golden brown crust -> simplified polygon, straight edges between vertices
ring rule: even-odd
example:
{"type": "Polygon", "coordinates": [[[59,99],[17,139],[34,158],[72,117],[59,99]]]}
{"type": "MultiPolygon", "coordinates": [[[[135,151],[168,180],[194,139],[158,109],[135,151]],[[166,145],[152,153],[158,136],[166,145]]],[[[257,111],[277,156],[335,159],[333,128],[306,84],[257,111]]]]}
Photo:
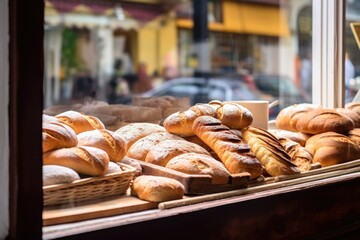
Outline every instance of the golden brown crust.
{"type": "Polygon", "coordinates": [[[185,173],[189,174],[210,175],[212,178],[212,184],[224,184],[228,183],[230,175],[229,171],[225,167],[222,163],[216,160],[212,156],[196,153],[185,153],[177,156],[169,160],[165,167],[185,173]]]}
{"type": "Polygon", "coordinates": [[[220,120],[210,116],[200,116],[194,121],[193,128],[194,133],[211,148],[217,155],[224,164],[228,171],[233,174],[236,173],[248,172],[251,176],[251,180],[260,176],[262,172],[262,168],[261,164],[250,151],[250,147],[246,144],[237,136],[226,126],[222,124],[220,120]]]}
{"type": "Polygon", "coordinates": [[[126,147],[126,143],[124,139],[118,134],[114,132],[104,129],[100,129],[98,130],[94,130],[83,132],[77,135],[78,141],[78,146],[89,146],[96,147],[105,151],[109,155],[110,161],[116,162],[121,161],[124,157],[127,151],[126,147]]]}
{"type": "Polygon", "coordinates": [[[308,136],[300,132],[295,132],[286,130],[278,129],[269,129],[268,132],[269,132],[273,135],[280,140],[283,139],[289,139],[298,143],[302,146],[305,146],[306,140],[308,137],[308,136]]]}
{"type": "Polygon", "coordinates": [[[360,115],[360,102],[349,102],[351,103],[347,103],[345,106],[345,108],[351,110],[355,112],[359,115],[360,115]]]}
{"type": "Polygon", "coordinates": [[[266,130],[250,126],[242,131],[243,137],[246,143],[250,146],[251,150],[255,155],[259,159],[266,170],[266,172],[272,176],[285,175],[295,174],[300,172],[294,163],[291,162],[291,157],[287,154],[285,150],[277,138],[267,131],[266,130]]]}
{"type": "Polygon", "coordinates": [[[246,108],[238,104],[234,103],[224,103],[219,107],[217,109],[217,118],[221,120],[222,124],[226,125],[227,126],[231,129],[238,129],[240,130],[251,125],[253,121],[253,116],[251,112],[246,108]]]}
{"type": "Polygon", "coordinates": [[[140,199],[152,202],[160,202],[174,200],[183,198],[185,190],[183,185],[179,182],[177,180],[166,177],[145,175],[138,176],[140,177],[135,178],[131,186],[131,194],[140,198],[140,199]]]}
{"type": "Polygon", "coordinates": [[[333,109],[314,109],[310,110],[299,119],[296,124],[296,129],[301,132],[311,134],[317,134],[331,131],[333,132],[344,133],[354,128],[354,124],[352,120],[338,112],[333,109]]]}
{"type": "Polygon", "coordinates": [[[350,109],[342,108],[336,108],[335,110],[340,113],[348,117],[352,120],[354,124],[354,128],[359,128],[360,126],[360,115],[355,111],[350,109]]]}
{"type": "Polygon", "coordinates": [[[282,137],[284,138],[277,138],[279,139],[281,144],[284,148],[291,158],[291,161],[298,167],[301,172],[308,171],[312,168],[313,158],[311,154],[302,146],[299,143],[287,138],[282,137]]]}
{"type": "Polygon", "coordinates": [[[62,123],[58,122],[44,122],[42,126],[42,142],[43,152],[47,152],[56,149],[76,146],[78,144],[78,140],[76,134],[72,128],[62,123]]]}
{"type": "Polygon", "coordinates": [[[191,107],[187,110],[185,111],[181,111],[174,113],[170,115],[164,120],[163,124],[165,128],[168,132],[183,136],[191,136],[195,134],[192,130],[192,125],[195,119],[200,116],[206,115],[216,117],[216,110],[208,104],[198,104],[191,107]]]}
{"type": "Polygon", "coordinates": [[[186,153],[197,153],[206,155],[210,156],[209,152],[200,146],[194,143],[185,140],[173,139],[169,139],[171,140],[166,140],[159,143],[153,146],[147,154],[145,160],[147,162],[158,165],[163,166],[167,164],[169,160],[181,154],[186,153]]]}
{"type": "Polygon", "coordinates": [[[78,134],[82,132],[87,131],[98,129],[104,129],[105,127],[103,123],[97,118],[93,116],[88,115],[75,111],[71,110],[59,114],[55,116],[58,119],[65,124],[73,128],[76,134],[78,134]]]}
{"type": "Polygon", "coordinates": [[[152,148],[157,144],[161,142],[166,140],[175,139],[182,140],[182,138],[174,134],[172,134],[168,132],[155,132],[138,140],[134,143],[132,145],[128,150],[126,154],[127,157],[133,158],[139,160],[145,161],[146,156],[151,149],[152,148]]]}
{"type": "Polygon", "coordinates": [[[356,144],[360,146],[360,128],[354,128],[354,129],[349,131],[346,135],[352,139],[356,144]]]}
{"type": "Polygon", "coordinates": [[[95,147],[81,146],[82,147],[63,148],[51,151],[43,154],[43,165],[58,165],[70,168],[81,174],[84,174],[94,176],[98,176],[103,175],[106,171],[108,167],[109,162],[109,158],[108,154],[104,151],[95,147]]]}

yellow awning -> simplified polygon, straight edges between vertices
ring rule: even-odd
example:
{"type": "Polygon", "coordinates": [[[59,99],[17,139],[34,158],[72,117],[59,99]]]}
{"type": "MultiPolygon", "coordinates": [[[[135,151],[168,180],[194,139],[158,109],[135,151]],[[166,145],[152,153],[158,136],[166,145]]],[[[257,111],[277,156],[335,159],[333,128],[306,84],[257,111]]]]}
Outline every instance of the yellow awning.
{"type": "MultiPolygon", "coordinates": [[[[275,6],[269,6],[223,1],[223,23],[210,23],[208,28],[212,31],[216,31],[237,33],[261,35],[282,37],[289,36],[289,27],[283,10],[275,6]]],[[[179,19],[177,22],[177,26],[183,28],[193,28],[193,22],[189,19],[179,19]]]]}

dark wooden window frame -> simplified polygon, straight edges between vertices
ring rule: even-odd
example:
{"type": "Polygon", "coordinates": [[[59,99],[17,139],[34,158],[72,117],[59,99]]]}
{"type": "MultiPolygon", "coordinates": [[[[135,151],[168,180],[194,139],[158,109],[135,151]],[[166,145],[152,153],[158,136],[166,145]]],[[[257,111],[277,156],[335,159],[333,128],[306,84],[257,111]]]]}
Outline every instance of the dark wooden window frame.
{"type": "MultiPolygon", "coordinates": [[[[206,203],[171,210],[172,214],[159,213],[149,218],[141,218],[138,222],[94,231],[90,227],[87,232],[79,233],[69,231],[68,239],[110,239],[129,238],[136,239],[156,237],[160,239],[196,238],[207,239],[238,239],[242,237],[256,239],[271,239],[278,238],[301,239],[355,239],[360,233],[360,172],[350,175],[344,175],[332,180],[319,181],[296,187],[282,189],[206,203]]],[[[42,174],[41,123],[43,104],[43,40],[44,2],[40,0],[27,1],[15,0],[9,0],[10,20],[10,103],[9,107],[10,159],[10,167],[9,171],[10,181],[10,226],[8,239],[42,239],[42,174]]]]}

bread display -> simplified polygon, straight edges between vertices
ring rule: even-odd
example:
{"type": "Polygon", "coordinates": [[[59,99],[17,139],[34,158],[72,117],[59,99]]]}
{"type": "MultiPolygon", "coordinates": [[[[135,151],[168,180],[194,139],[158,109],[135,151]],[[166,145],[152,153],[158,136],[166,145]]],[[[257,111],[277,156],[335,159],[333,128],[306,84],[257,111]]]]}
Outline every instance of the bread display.
{"type": "Polygon", "coordinates": [[[97,118],[93,116],[80,113],[81,112],[74,111],[69,111],[63,112],[61,113],[56,115],[55,117],[59,119],[62,122],[74,129],[75,133],[78,134],[82,132],[91,130],[100,129],[104,129],[105,127],[103,123],[97,118]]]}
{"type": "Polygon", "coordinates": [[[256,158],[260,160],[265,169],[268,174],[272,176],[287,175],[293,174],[300,173],[300,171],[295,164],[291,162],[291,157],[287,154],[285,150],[277,138],[267,131],[266,130],[250,126],[242,131],[243,137],[245,141],[250,147],[252,152],[255,154],[256,158]]]}
{"type": "Polygon", "coordinates": [[[174,179],[166,177],[145,175],[138,176],[140,177],[135,178],[131,186],[131,194],[140,198],[140,199],[152,202],[160,202],[174,200],[183,198],[185,189],[183,185],[178,181],[174,179]]]}
{"type": "Polygon", "coordinates": [[[299,132],[295,132],[286,130],[278,129],[269,129],[268,132],[269,132],[273,135],[280,140],[286,138],[284,139],[289,139],[298,143],[302,146],[305,146],[306,141],[309,137],[309,136],[303,133],[299,132]]]}
{"type": "Polygon", "coordinates": [[[57,122],[44,122],[42,126],[42,144],[43,152],[47,152],[56,149],[76,146],[78,144],[78,140],[75,131],[70,127],[64,124],[57,122]]]}
{"type": "Polygon", "coordinates": [[[58,165],[70,168],[74,170],[78,173],[87,175],[96,176],[104,175],[108,167],[109,162],[109,158],[108,154],[104,151],[100,149],[94,147],[82,146],[78,146],[80,147],[63,148],[47,152],[43,154],[43,165],[58,165]]]}
{"type": "Polygon", "coordinates": [[[116,162],[121,161],[124,157],[127,151],[126,147],[126,143],[124,139],[118,134],[114,132],[104,129],[100,129],[98,130],[94,130],[82,132],[77,135],[78,141],[78,146],[87,146],[96,147],[105,151],[109,155],[110,161],[116,162]]]}
{"type": "Polygon", "coordinates": [[[56,165],[43,165],[42,170],[43,186],[46,186],[55,184],[59,184],[70,183],[76,180],[77,180],[81,179],[78,173],[72,169],[67,167],[56,165]]]}
{"type": "Polygon", "coordinates": [[[141,138],[156,132],[165,132],[166,130],[165,128],[157,124],[143,122],[145,123],[131,123],[120,128],[114,132],[118,134],[125,140],[126,144],[126,148],[129,149],[134,142],[141,138]]]}
{"type": "Polygon", "coordinates": [[[216,160],[212,156],[196,153],[185,153],[177,156],[169,160],[165,167],[185,173],[190,174],[210,175],[212,178],[212,184],[224,184],[228,183],[230,175],[229,171],[225,167],[222,163],[216,160]]]}
{"type": "Polygon", "coordinates": [[[194,143],[185,140],[175,139],[170,139],[161,142],[153,146],[147,154],[145,160],[147,162],[161,166],[165,166],[169,160],[181,154],[188,153],[197,153],[210,156],[210,153],[202,147],[194,143]]]}
{"type": "Polygon", "coordinates": [[[311,136],[307,141],[305,147],[313,156],[313,162],[318,162],[324,167],[333,165],[354,160],[360,158],[360,146],[350,139],[351,138],[342,134],[333,132],[327,132],[311,136]]]}
{"type": "Polygon", "coordinates": [[[246,144],[237,136],[226,126],[221,123],[221,121],[211,116],[200,116],[194,121],[192,129],[195,134],[213,150],[224,164],[228,171],[233,174],[236,173],[248,172],[251,176],[251,180],[258,177],[262,174],[262,166],[261,164],[250,150],[249,146],[246,144]]]}
{"type": "Polygon", "coordinates": [[[354,124],[352,120],[348,117],[347,117],[333,109],[313,109],[302,115],[302,117],[297,120],[296,127],[297,131],[310,134],[317,134],[327,132],[331,132],[345,133],[354,128],[354,124]]]}
{"type": "Polygon", "coordinates": [[[246,127],[251,125],[253,121],[253,116],[251,112],[246,108],[238,104],[228,102],[230,103],[223,103],[219,106],[216,109],[217,114],[217,118],[225,125],[231,129],[238,129],[240,130],[246,127]]]}
{"type": "Polygon", "coordinates": [[[298,131],[296,127],[297,121],[302,118],[303,115],[309,111],[309,110],[322,108],[321,106],[313,104],[307,103],[302,103],[298,104],[294,104],[282,109],[277,116],[275,120],[276,127],[279,129],[287,130],[292,131],[298,131]]]}
{"type": "Polygon", "coordinates": [[[145,161],[145,159],[149,151],[157,144],[161,142],[166,140],[175,139],[182,140],[182,138],[174,134],[167,132],[155,132],[140,139],[133,143],[126,153],[126,156],[132,158],[139,160],[145,161]]]}
{"type": "Polygon", "coordinates": [[[163,125],[168,132],[179,135],[184,136],[189,136],[194,135],[194,133],[192,129],[192,125],[194,121],[197,117],[205,115],[209,116],[216,117],[217,114],[215,109],[208,104],[198,104],[191,107],[187,110],[185,111],[181,111],[174,113],[170,115],[164,120],[163,125]]]}

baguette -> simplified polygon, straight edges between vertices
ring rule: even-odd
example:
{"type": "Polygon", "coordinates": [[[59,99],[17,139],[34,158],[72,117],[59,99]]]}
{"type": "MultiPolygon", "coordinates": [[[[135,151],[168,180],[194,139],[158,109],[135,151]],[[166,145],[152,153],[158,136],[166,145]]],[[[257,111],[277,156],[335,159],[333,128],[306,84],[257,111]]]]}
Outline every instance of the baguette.
{"type": "Polygon", "coordinates": [[[247,172],[250,174],[250,178],[254,179],[258,177],[262,174],[262,166],[261,164],[250,150],[249,146],[242,141],[242,139],[237,136],[226,126],[222,124],[220,120],[215,118],[211,116],[199,116],[194,122],[192,128],[194,133],[212,149],[217,155],[223,163],[229,172],[233,174],[238,173],[247,172]]]}
{"type": "Polygon", "coordinates": [[[197,117],[205,115],[209,116],[216,117],[216,110],[208,104],[197,104],[187,109],[189,110],[176,112],[170,115],[164,120],[163,125],[168,132],[179,135],[184,136],[190,136],[194,135],[194,133],[192,129],[192,125],[194,121],[197,117]]]}
{"type": "Polygon", "coordinates": [[[278,129],[269,129],[268,132],[270,133],[280,140],[283,139],[289,139],[298,143],[302,146],[304,147],[307,139],[309,138],[309,136],[303,133],[299,132],[295,132],[286,130],[278,129]]]}
{"type": "Polygon", "coordinates": [[[42,147],[43,153],[46,152],[57,149],[61,148],[72,147],[76,146],[78,144],[78,140],[76,134],[72,128],[62,123],[58,122],[44,122],[42,126],[42,147]]]}
{"type": "Polygon", "coordinates": [[[293,174],[300,173],[300,171],[295,164],[291,162],[291,157],[287,154],[285,150],[277,138],[267,131],[263,129],[255,127],[250,126],[242,131],[243,137],[246,143],[250,146],[251,150],[264,166],[267,173],[272,176],[285,175],[289,175],[293,174]]]}

